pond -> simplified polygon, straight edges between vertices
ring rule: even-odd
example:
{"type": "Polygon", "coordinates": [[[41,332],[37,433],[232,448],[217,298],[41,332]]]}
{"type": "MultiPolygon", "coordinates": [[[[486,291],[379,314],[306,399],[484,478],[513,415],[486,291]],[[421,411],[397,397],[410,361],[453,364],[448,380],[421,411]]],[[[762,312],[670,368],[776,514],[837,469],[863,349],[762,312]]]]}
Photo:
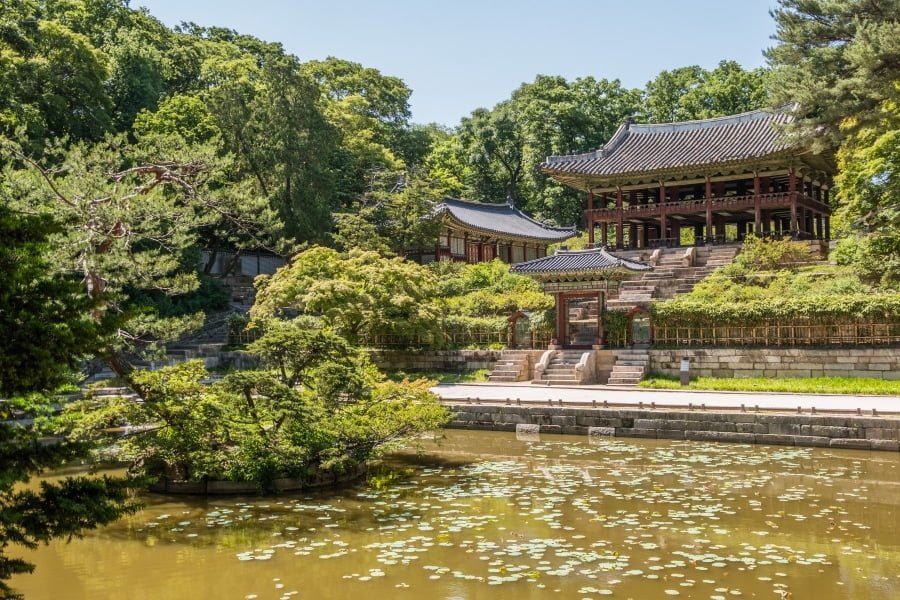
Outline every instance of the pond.
{"type": "Polygon", "coordinates": [[[900,454],[650,440],[587,439],[549,436],[533,441],[519,440],[511,433],[448,431],[440,441],[427,440],[391,458],[393,473],[334,492],[258,498],[201,498],[146,496],[144,511],[69,543],[60,541],[26,554],[38,567],[33,575],[17,577],[11,583],[29,599],[335,599],[358,598],[413,599],[616,598],[640,600],[672,597],[719,600],[742,598],[851,599],[889,600],[900,597],[900,454]]]}

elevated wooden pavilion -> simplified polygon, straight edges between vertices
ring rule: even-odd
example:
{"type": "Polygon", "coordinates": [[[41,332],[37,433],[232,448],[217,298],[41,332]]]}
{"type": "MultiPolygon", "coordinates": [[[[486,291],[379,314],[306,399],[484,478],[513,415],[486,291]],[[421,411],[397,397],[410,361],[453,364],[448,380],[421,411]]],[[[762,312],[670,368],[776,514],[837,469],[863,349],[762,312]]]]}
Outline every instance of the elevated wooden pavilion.
{"type": "Polygon", "coordinates": [[[610,285],[617,286],[619,281],[636,272],[652,270],[651,265],[614,255],[602,247],[585,250],[559,250],[553,255],[521,263],[511,267],[511,272],[529,276],[538,281],[546,292],[554,295],[557,319],[556,326],[556,343],[565,348],[583,348],[602,347],[604,336],[602,318],[610,285]]]}
{"type": "Polygon", "coordinates": [[[407,253],[410,258],[418,258],[419,262],[426,263],[435,260],[452,260],[472,263],[485,262],[498,258],[505,262],[513,264],[546,256],[548,246],[553,243],[562,242],[576,235],[576,227],[561,228],[548,225],[531,218],[510,203],[486,203],[457,199],[448,197],[443,199],[435,208],[435,213],[441,220],[441,229],[434,250],[407,253]]]}
{"type": "Polygon", "coordinates": [[[723,243],[742,240],[747,233],[802,239],[830,239],[830,214],[829,197],[834,169],[831,159],[786,142],[781,129],[794,119],[790,109],[775,111],[759,110],[726,117],[676,123],[644,125],[625,122],[602,148],[586,154],[547,157],[540,170],[564,184],[587,193],[586,222],[590,243],[595,243],[595,229],[599,228],[600,244],[618,248],[644,248],[723,243]]]}

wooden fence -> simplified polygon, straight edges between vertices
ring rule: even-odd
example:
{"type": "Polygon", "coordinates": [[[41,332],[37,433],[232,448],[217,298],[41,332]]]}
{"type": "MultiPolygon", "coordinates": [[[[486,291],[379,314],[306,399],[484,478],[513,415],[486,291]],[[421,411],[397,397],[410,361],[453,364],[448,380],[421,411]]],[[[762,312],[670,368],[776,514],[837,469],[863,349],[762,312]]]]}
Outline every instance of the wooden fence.
{"type": "Polygon", "coordinates": [[[822,323],[797,321],[781,323],[767,323],[755,326],[680,326],[654,325],[652,331],[654,347],[719,347],[752,346],[777,347],[887,345],[900,343],[900,322],[862,322],[822,323]]]}
{"type": "MultiPolygon", "coordinates": [[[[653,346],[661,348],[680,347],[735,347],[746,346],[771,347],[838,346],[880,346],[900,344],[900,322],[868,322],[822,323],[797,321],[782,323],[769,323],[753,326],[687,326],[651,325],[653,346]]],[[[438,340],[431,336],[377,335],[362,339],[361,344],[370,348],[393,349],[428,349],[499,348],[509,347],[509,334],[507,330],[475,330],[445,331],[438,340]]],[[[528,332],[524,339],[517,340],[517,347],[524,349],[544,349],[548,347],[553,334],[542,330],[528,332]]],[[[231,331],[229,337],[229,344],[246,344],[257,339],[263,333],[259,330],[231,331]]],[[[607,331],[604,342],[608,350],[627,347],[626,332],[622,331],[607,331]]]]}

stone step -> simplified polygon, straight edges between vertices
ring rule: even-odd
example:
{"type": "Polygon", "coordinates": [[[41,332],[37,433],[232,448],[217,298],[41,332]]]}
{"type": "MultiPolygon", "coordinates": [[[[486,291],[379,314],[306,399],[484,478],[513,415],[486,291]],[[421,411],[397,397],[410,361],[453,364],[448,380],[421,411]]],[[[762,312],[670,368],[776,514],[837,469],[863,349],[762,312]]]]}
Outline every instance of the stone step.
{"type": "Polygon", "coordinates": [[[640,380],[629,379],[619,378],[612,378],[612,377],[608,380],[607,385],[635,386],[639,383],[640,380]]]}
{"type": "Polygon", "coordinates": [[[489,377],[498,376],[510,376],[514,377],[518,375],[520,371],[517,369],[493,369],[489,375],[489,377]]]}
{"type": "Polygon", "coordinates": [[[643,374],[646,370],[646,365],[625,365],[617,363],[613,365],[612,370],[613,373],[636,373],[643,374]]]}
{"type": "Polygon", "coordinates": [[[488,378],[489,381],[494,382],[516,382],[518,377],[514,376],[503,376],[491,374],[488,378]]]}
{"type": "Polygon", "coordinates": [[[542,377],[542,381],[546,383],[547,382],[561,384],[559,383],[577,384],[577,380],[574,375],[565,376],[563,375],[546,375],[546,374],[542,377]]]}

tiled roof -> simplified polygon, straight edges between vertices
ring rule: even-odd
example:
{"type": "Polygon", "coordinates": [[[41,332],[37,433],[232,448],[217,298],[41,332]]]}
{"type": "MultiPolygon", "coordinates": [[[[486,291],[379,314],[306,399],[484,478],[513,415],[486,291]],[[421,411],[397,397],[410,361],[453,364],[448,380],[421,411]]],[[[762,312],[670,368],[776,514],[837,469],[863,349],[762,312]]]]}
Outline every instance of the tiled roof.
{"type": "Polygon", "coordinates": [[[777,154],[789,149],[782,141],[779,126],[793,121],[793,114],[786,109],[774,112],[759,110],[720,118],[664,124],[640,124],[626,123],[620,126],[608,143],[598,150],[586,154],[548,157],[540,169],[549,174],[574,174],[610,176],[730,163],[777,154]]]}
{"type": "Polygon", "coordinates": [[[651,266],[645,263],[628,259],[611,253],[602,247],[588,250],[558,250],[554,255],[548,256],[517,264],[511,267],[511,272],[521,274],[575,273],[619,269],[634,271],[641,271],[652,270],[651,266]]]}
{"type": "Polygon", "coordinates": [[[576,227],[562,228],[552,227],[532,219],[508,203],[498,204],[482,203],[451,198],[446,198],[434,208],[437,214],[444,214],[462,225],[491,234],[499,234],[507,237],[522,238],[555,242],[564,240],[576,235],[576,227]]]}

